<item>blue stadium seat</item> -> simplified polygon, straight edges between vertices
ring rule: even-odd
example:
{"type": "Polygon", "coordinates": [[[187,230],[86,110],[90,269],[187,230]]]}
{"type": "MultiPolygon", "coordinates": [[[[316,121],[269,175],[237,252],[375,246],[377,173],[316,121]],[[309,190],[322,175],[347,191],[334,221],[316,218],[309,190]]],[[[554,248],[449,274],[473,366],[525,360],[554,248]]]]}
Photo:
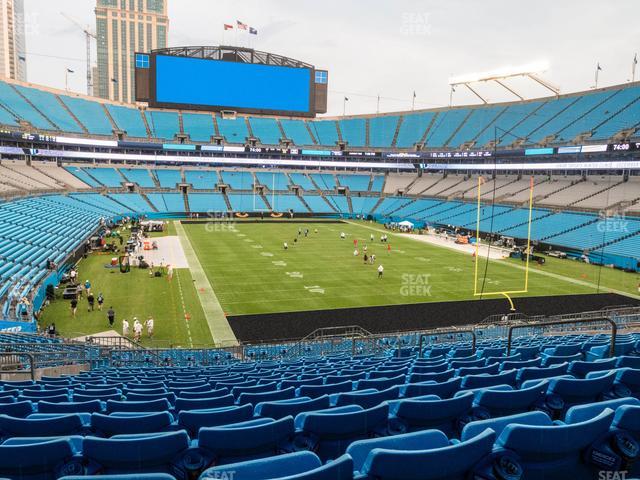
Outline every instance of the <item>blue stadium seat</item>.
{"type": "Polygon", "coordinates": [[[325,395],[329,395],[337,393],[353,391],[353,383],[350,381],[326,385],[304,385],[300,387],[297,392],[297,396],[304,396],[314,398],[325,395]]]}
{"type": "Polygon", "coordinates": [[[148,134],[140,112],[137,108],[133,108],[117,105],[106,104],[105,106],[116,124],[117,128],[122,131],[125,131],[129,137],[147,138],[148,134]]]}
{"type": "Polygon", "coordinates": [[[324,460],[337,458],[344,453],[347,447],[351,442],[371,436],[375,434],[382,435],[386,434],[389,406],[385,403],[372,408],[364,409],[355,405],[301,413],[296,416],[295,423],[298,433],[295,440],[296,448],[313,450],[324,460]]]}
{"type": "Polygon", "coordinates": [[[335,395],[334,405],[339,406],[354,405],[358,405],[365,409],[374,407],[385,401],[398,399],[400,391],[400,386],[392,386],[385,390],[379,390],[372,389],[341,393],[335,395]]]}
{"type": "Polygon", "coordinates": [[[98,400],[90,400],[92,401],[80,402],[54,403],[43,401],[38,402],[38,413],[89,413],[100,412],[102,409],[102,403],[98,400]]]}
{"type": "Polygon", "coordinates": [[[32,401],[21,401],[19,402],[15,402],[4,404],[0,404],[0,415],[5,415],[17,418],[23,418],[29,415],[34,411],[32,401]]]}
{"type": "Polygon", "coordinates": [[[438,429],[451,438],[457,437],[465,423],[474,419],[472,415],[472,408],[474,396],[472,392],[467,392],[450,399],[439,399],[431,395],[400,400],[391,403],[390,414],[389,430],[395,434],[427,429],[438,429]]]}
{"type": "Polygon", "coordinates": [[[401,396],[406,398],[430,395],[435,395],[442,399],[451,398],[461,387],[462,378],[456,377],[443,382],[437,383],[432,381],[428,381],[421,383],[417,383],[407,384],[401,387],[401,396]]]}
{"type": "Polygon", "coordinates": [[[36,437],[72,435],[81,433],[86,429],[79,414],[66,414],[44,419],[20,418],[16,418],[5,415],[0,415],[0,439],[4,440],[15,437],[36,437]]]}
{"type": "Polygon", "coordinates": [[[168,430],[173,422],[173,418],[169,412],[155,412],[157,413],[139,414],[135,413],[131,414],[117,414],[105,415],[98,413],[91,414],[91,426],[92,430],[97,436],[106,437],[110,437],[115,435],[130,434],[156,433],[168,430]]]}
{"type": "Polygon", "coordinates": [[[514,370],[508,370],[495,375],[488,374],[470,375],[465,376],[462,381],[461,388],[466,389],[471,389],[487,387],[498,385],[508,385],[515,386],[518,371],[514,370]]]}
{"type": "Polygon", "coordinates": [[[350,456],[344,455],[335,460],[324,465],[316,455],[310,452],[297,452],[268,458],[230,464],[205,470],[200,477],[200,480],[227,478],[232,475],[235,480],[353,480],[353,462],[350,456]]]}
{"type": "Polygon", "coordinates": [[[446,436],[441,432],[434,430],[420,432],[379,439],[364,440],[353,443],[347,451],[353,458],[356,478],[371,480],[464,480],[468,478],[483,478],[471,476],[477,466],[491,451],[495,436],[491,430],[487,430],[474,438],[460,443],[450,444],[446,436]]]}
{"type": "Polygon", "coordinates": [[[230,406],[214,408],[184,411],[179,412],[177,422],[180,427],[186,429],[193,438],[197,437],[199,430],[204,427],[212,427],[241,422],[249,420],[253,417],[253,408],[251,404],[239,406],[230,406]]]}
{"type": "Polygon", "coordinates": [[[358,380],[356,383],[356,390],[362,390],[372,388],[378,390],[385,390],[394,386],[398,386],[404,384],[406,379],[406,375],[398,375],[394,377],[386,377],[375,379],[368,379],[358,380]]]}
{"type": "Polygon", "coordinates": [[[254,414],[258,417],[264,417],[277,419],[285,417],[290,415],[294,417],[298,414],[303,412],[326,409],[330,407],[330,396],[324,395],[312,399],[312,398],[303,396],[287,400],[272,401],[259,403],[255,405],[254,414]]]}
{"type": "Polygon", "coordinates": [[[608,408],[616,412],[619,407],[627,405],[640,405],[640,400],[630,397],[626,397],[586,404],[577,405],[569,408],[565,416],[564,421],[565,423],[570,424],[582,422],[594,418],[599,415],[608,408]]]}
{"type": "Polygon", "coordinates": [[[527,381],[548,378],[566,374],[568,367],[568,362],[550,367],[525,367],[518,370],[517,377],[517,384],[520,385],[527,381]]]}
{"type": "Polygon", "coordinates": [[[504,429],[495,442],[496,447],[515,453],[524,472],[523,478],[534,480],[563,480],[569,478],[591,478],[594,470],[583,460],[583,453],[601,436],[607,432],[614,416],[614,412],[608,409],[594,418],[586,421],[568,425],[554,425],[551,421],[546,425],[539,425],[511,424],[504,429]]]}
{"type": "Polygon", "coordinates": [[[470,422],[464,426],[460,438],[461,441],[465,441],[475,437],[487,429],[491,429],[498,437],[506,427],[510,425],[522,424],[531,426],[536,425],[545,426],[551,424],[551,419],[546,413],[539,411],[533,411],[481,420],[477,420],[470,422]]]}
{"type": "Polygon", "coordinates": [[[183,466],[181,455],[185,453],[189,447],[189,437],[185,431],[152,434],[117,435],[110,438],[85,437],[82,446],[82,454],[86,462],[86,473],[90,474],[101,473],[113,474],[124,473],[132,474],[137,473],[175,473],[176,469],[183,466]]]}
{"type": "Polygon", "coordinates": [[[290,451],[294,432],[294,419],[289,416],[278,420],[268,419],[257,419],[215,427],[207,427],[201,428],[198,434],[198,446],[210,463],[221,465],[246,460],[250,460],[272,456],[284,452],[290,451]]]}
{"type": "Polygon", "coordinates": [[[125,474],[103,475],[91,475],[75,476],[73,475],[61,477],[60,480],[175,480],[175,477],[169,474],[163,473],[138,473],[134,474],[125,474]]]}
{"type": "Polygon", "coordinates": [[[568,378],[558,378],[550,380],[547,393],[559,396],[563,401],[565,410],[574,405],[594,402],[600,400],[612,389],[616,374],[615,372],[611,372],[603,376],[595,378],[582,379],[568,378]]]}
{"type": "Polygon", "coordinates": [[[249,403],[255,405],[259,403],[272,401],[283,400],[294,398],[296,389],[293,387],[289,387],[289,388],[277,390],[271,390],[263,392],[241,392],[237,398],[237,403],[242,405],[249,403]]]}
{"type": "Polygon", "coordinates": [[[179,412],[183,410],[195,410],[210,409],[214,408],[232,406],[235,402],[233,395],[228,394],[223,396],[215,397],[191,398],[177,398],[175,404],[175,410],[179,412]]]}
{"type": "Polygon", "coordinates": [[[640,399],[640,369],[632,368],[623,368],[618,370],[617,370],[614,388],[616,393],[633,396],[634,397],[640,399]]]}
{"type": "Polygon", "coordinates": [[[567,373],[576,377],[577,378],[585,378],[588,374],[592,372],[609,370],[614,368],[617,360],[615,357],[610,359],[606,359],[589,361],[572,361],[568,368],[567,373]]]}
{"type": "Polygon", "coordinates": [[[410,384],[430,382],[430,381],[438,383],[445,382],[455,377],[457,372],[453,369],[449,369],[439,373],[412,373],[407,376],[407,383],[410,384]]]}
{"type": "Polygon", "coordinates": [[[59,478],[64,470],[74,472],[74,469],[67,466],[71,461],[75,452],[70,439],[53,439],[49,441],[42,441],[38,443],[31,443],[11,445],[4,444],[0,446],[0,476],[24,480],[42,480],[59,478]]]}
{"type": "Polygon", "coordinates": [[[140,401],[125,401],[107,400],[106,405],[106,411],[109,415],[114,412],[160,412],[170,410],[170,403],[165,399],[154,399],[156,400],[140,401]]]}
{"type": "Polygon", "coordinates": [[[545,380],[531,387],[517,390],[509,390],[481,389],[475,393],[474,406],[484,409],[491,417],[504,416],[531,410],[544,401],[548,384],[545,380]]]}

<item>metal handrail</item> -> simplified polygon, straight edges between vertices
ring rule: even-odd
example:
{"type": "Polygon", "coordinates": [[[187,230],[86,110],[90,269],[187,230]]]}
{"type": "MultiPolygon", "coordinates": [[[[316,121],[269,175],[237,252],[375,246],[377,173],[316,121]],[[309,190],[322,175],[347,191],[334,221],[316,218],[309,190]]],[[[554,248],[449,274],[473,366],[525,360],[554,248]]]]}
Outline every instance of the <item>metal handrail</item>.
{"type": "Polygon", "coordinates": [[[599,317],[601,318],[585,319],[563,320],[539,323],[516,325],[510,326],[508,330],[507,347],[507,356],[511,355],[511,350],[514,330],[528,328],[538,328],[550,326],[565,325],[580,323],[607,322],[611,327],[611,336],[609,356],[613,357],[615,353],[615,342],[618,328],[616,323],[611,319],[607,317],[599,317]]]}
{"type": "MultiPolygon", "coordinates": [[[[0,357],[12,357],[23,356],[28,358],[30,367],[29,372],[31,380],[35,380],[35,367],[34,356],[32,353],[18,352],[7,352],[3,353],[0,353],[0,357]]],[[[23,374],[28,373],[24,370],[6,370],[3,368],[4,362],[0,363],[0,374],[23,374]]],[[[8,365],[13,365],[12,363],[8,365]]]]}
{"type": "Polygon", "coordinates": [[[349,326],[327,327],[319,328],[304,337],[300,341],[302,342],[310,340],[316,340],[336,337],[353,336],[358,336],[362,337],[371,335],[371,332],[357,325],[347,325],[349,326]]]}
{"type": "Polygon", "coordinates": [[[422,358],[423,352],[423,341],[424,337],[429,336],[435,335],[456,334],[466,333],[471,334],[472,338],[472,350],[474,354],[476,350],[476,335],[475,330],[469,329],[467,330],[453,330],[439,331],[435,331],[428,333],[424,333],[420,334],[419,339],[419,347],[418,358],[422,358]]]}

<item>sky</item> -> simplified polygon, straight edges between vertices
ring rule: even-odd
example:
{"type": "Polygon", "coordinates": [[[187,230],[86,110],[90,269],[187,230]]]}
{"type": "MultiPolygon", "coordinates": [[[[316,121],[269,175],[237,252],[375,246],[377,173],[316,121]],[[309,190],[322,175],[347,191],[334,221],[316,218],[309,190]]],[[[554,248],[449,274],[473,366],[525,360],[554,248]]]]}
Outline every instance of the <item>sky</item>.
{"type": "MultiPolygon", "coordinates": [[[[410,110],[414,91],[416,109],[443,107],[450,103],[449,79],[454,76],[546,61],[550,68],[540,76],[559,87],[562,94],[594,88],[596,65],[601,64],[598,87],[629,82],[635,52],[640,56],[640,23],[631,20],[638,7],[638,0],[539,0],[533,1],[489,0],[168,0],[170,22],[168,46],[234,44],[291,57],[329,71],[329,115],[354,114],[410,110]],[[239,20],[259,30],[257,36],[227,34],[223,39],[223,24],[239,20]]],[[[25,0],[28,81],[64,89],[66,68],[74,70],[68,77],[69,90],[86,93],[85,37],[81,29],[62,16],[61,11],[95,31],[94,0],[25,0]]],[[[515,78],[506,82],[525,98],[545,97],[549,92],[529,79],[515,78]]],[[[477,89],[489,102],[517,100],[512,94],[496,84],[477,84],[477,89]]],[[[464,88],[457,88],[452,98],[454,106],[479,102],[478,98],[464,88]]],[[[92,44],[92,62],[97,57],[92,44]]],[[[635,78],[640,79],[640,65],[635,78]]]]}

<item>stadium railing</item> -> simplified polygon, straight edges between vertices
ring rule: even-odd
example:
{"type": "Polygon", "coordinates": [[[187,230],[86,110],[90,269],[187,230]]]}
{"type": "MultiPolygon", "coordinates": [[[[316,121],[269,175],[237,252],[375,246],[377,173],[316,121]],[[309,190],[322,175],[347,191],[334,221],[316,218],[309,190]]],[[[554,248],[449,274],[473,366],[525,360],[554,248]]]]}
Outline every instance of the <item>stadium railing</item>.
{"type": "Polygon", "coordinates": [[[376,355],[400,356],[417,354],[435,346],[452,345],[475,351],[478,343],[496,340],[507,340],[509,330],[516,326],[519,333],[518,338],[529,338],[583,332],[599,332],[615,323],[620,331],[632,327],[640,321],[640,307],[625,307],[614,310],[604,310],[571,315],[564,319],[540,317],[534,320],[521,318],[494,325],[482,323],[475,326],[469,325],[454,329],[426,329],[421,331],[385,333],[364,335],[365,330],[353,325],[342,329],[320,329],[309,336],[316,338],[287,341],[275,341],[250,344],[246,343],[233,347],[220,348],[202,345],[191,346],[162,344],[144,347],[127,340],[106,337],[91,339],[90,342],[99,341],[112,366],[218,365],[236,362],[271,360],[292,360],[304,357],[376,355]]]}
{"type": "MultiPolygon", "coordinates": [[[[608,317],[603,317],[599,318],[587,318],[581,319],[559,320],[547,322],[537,323],[533,326],[537,331],[549,327],[568,325],[585,324],[604,323],[609,325],[611,329],[610,340],[610,350],[609,354],[613,357],[615,350],[615,344],[618,327],[615,321],[608,317]]],[[[531,329],[533,325],[526,324],[522,325],[513,325],[509,327],[507,338],[507,357],[511,354],[513,339],[513,332],[516,330],[527,329],[531,329]]]]}

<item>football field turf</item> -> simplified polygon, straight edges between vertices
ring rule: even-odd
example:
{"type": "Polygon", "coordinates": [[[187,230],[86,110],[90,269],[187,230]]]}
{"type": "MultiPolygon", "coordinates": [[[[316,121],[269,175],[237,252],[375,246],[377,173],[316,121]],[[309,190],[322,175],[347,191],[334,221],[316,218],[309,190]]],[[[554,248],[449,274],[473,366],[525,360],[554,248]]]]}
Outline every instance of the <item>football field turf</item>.
{"type": "MultiPolygon", "coordinates": [[[[367,222],[333,223],[236,223],[233,230],[208,224],[186,224],[185,229],[226,315],[235,315],[397,304],[474,299],[474,265],[471,255],[404,237],[400,234],[389,233],[388,245],[380,242],[380,235],[386,232],[378,225],[367,222]],[[375,265],[363,262],[363,246],[367,244],[367,253],[376,255],[375,265]],[[384,268],[383,278],[378,279],[377,268],[381,263],[384,268]],[[354,256],[354,238],[358,241],[359,256],[354,256]],[[310,230],[308,236],[298,235],[298,228],[310,230]],[[284,250],[283,243],[288,242],[289,249],[284,250]],[[340,233],[345,232],[346,238],[341,240],[340,233]]],[[[566,260],[557,262],[551,261],[539,270],[552,272],[553,276],[531,273],[527,295],[559,295],[579,293],[595,293],[598,268],[566,260]]],[[[517,291],[523,289],[525,280],[524,262],[517,260],[486,261],[479,259],[479,286],[484,282],[484,292],[517,291]]],[[[632,275],[617,271],[607,271],[608,288],[633,291],[634,279],[632,275]]]]}
{"type": "MultiPolygon", "coordinates": [[[[473,299],[474,262],[469,254],[422,242],[389,232],[390,253],[379,237],[386,231],[379,225],[367,222],[331,223],[296,222],[292,223],[253,223],[237,221],[232,229],[222,225],[202,223],[183,223],[184,230],[223,310],[227,316],[236,315],[473,299]],[[375,265],[363,263],[363,247],[376,255],[375,265]],[[383,278],[377,279],[377,269],[381,263],[384,268],[383,278]],[[298,236],[298,229],[309,229],[309,237],[298,236]],[[359,256],[354,257],[354,239],[358,239],[359,256]],[[288,242],[289,249],[284,251],[283,242],[288,242]],[[343,240],[339,237],[342,231],[347,237],[343,240]]],[[[173,345],[194,346],[211,344],[212,336],[201,302],[203,293],[195,287],[190,269],[177,269],[173,281],[149,277],[148,271],[135,269],[126,275],[105,267],[112,256],[94,254],[79,263],[80,279],[91,279],[95,292],[102,292],[105,298],[105,310],[113,304],[117,317],[115,330],[121,332],[121,319],[137,317],[143,322],[149,314],[155,318],[155,341],[143,338],[143,344],[159,346],[173,345]]],[[[557,295],[614,291],[630,294],[637,294],[638,275],[568,260],[549,258],[544,266],[532,264],[528,295],[557,295]]],[[[80,301],[76,318],[71,318],[69,302],[62,300],[59,290],[56,300],[42,312],[41,328],[53,321],[64,336],[76,336],[109,330],[105,312],[87,312],[86,298],[80,301]]],[[[477,264],[481,282],[486,268],[485,292],[520,290],[524,283],[523,261],[517,260],[481,261],[477,264]]],[[[167,235],[176,235],[175,227],[171,224],[167,235]]]]}

